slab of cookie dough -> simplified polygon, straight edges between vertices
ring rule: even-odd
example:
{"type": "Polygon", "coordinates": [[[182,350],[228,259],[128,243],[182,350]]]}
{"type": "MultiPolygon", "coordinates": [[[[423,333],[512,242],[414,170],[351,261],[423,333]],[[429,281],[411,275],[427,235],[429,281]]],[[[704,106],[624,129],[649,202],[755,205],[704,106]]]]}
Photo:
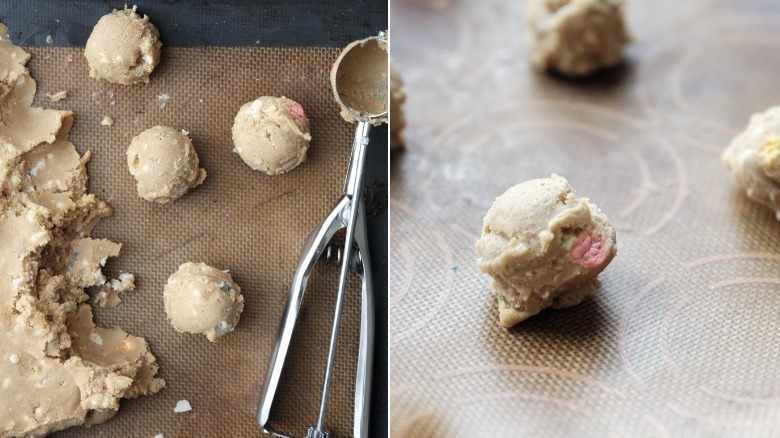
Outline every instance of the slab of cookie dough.
{"type": "Polygon", "coordinates": [[[212,342],[233,331],[239,320],[244,306],[244,300],[239,287],[233,281],[229,273],[204,264],[187,262],[181,265],[177,271],[171,275],[164,289],[164,301],[166,314],[174,328],[179,332],[203,334],[212,342]]]}
{"type": "Polygon", "coordinates": [[[190,189],[202,184],[206,177],[206,171],[199,167],[199,160],[194,147],[186,131],[164,126],[155,126],[144,131],[132,139],[131,143],[126,153],[128,166],[131,174],[135,177],[137,185],[137,193],[143,199],[160,203],[168,203],[181,197],[190,189]]]}
{"type": "Polygon", "coordinates": [[[549,307],[560,308],[576,305],[597,290],[596,277],[610,262],[616,253],[616,238],[614,229],[600,209],[587,198],[578,198],[566,179],[554,174],[549,178],[535,179],[516,185],[497,198],[485,216],[482,234],[476,244],[479,268],[492,276],[490,288],[497,297],[500,323],[509,328],[549,307]]]}
{"type": "Polygon", "coordinates": [[[72,124],[72,112],[30,107],[37,86],[25,66],[30,55],[11,43],[5,26],[0,24],[0,123],[0,278],[0,437],[39,436],[76,425],[89,425],[108,420],[115,414],[120,399],[158,392],[165,382],[156,377],[158,367],[147,343],[118,329],[104,329],[95,326],[84,288],[106,282],[100,268],[107,258],[118,254],[120,245],[101,239],[88,237],[97,222],[112,213],[107,204],[87,192],[86,164],[90,155],[80,156],[67,137],[72,124]]]}
{"type": "Polygon", "coordinates": [[[116,10],[102,17],[95,26],[86,44],[85,53],[90,69],[90,76],[96,78],[127,85],[142,82],[148,83],[150,75],[159,62],[162,44],[159,39],[159,32],[146,15],[142,17],[136,13],[136,6],[129,10],[126,5],[124,10],[116,10]]]}
{"type": "Polygon", "coordinates": [[[617,65],[621,61],[624,46],[629,42],[631,38],[624,21],[623,12],[623,0],[530,0],[527,5],[525,20],[533,67],[542,70],[554,70],[569,76],[584,76],[601,69],[617,65]]]}
{"type": "Polygon", "coordinates": [[[734,138],[728,148],[722,153],[722,160],[731,171],[736,180],[744,187],[749,198],[773,210],[780,221],[780,106],[776,106],[751,116],[748,126],[734,138]]]}
{"type": "Polygon", "coordinates": [[[308,120],[301,105],[291,99],[263,96],[242,106],[236,115],[232,131],[235,152],[239,154],[243,161],[253,169],[261,171],[271,175],[275,175],[290,171],[305,161],[311,138],[308,120]]]}
{"type": "Polygon", "coordinates": [[[391,58],[390,65],[390,129],[391,147],[396,148],[402,148],[405,142],[403,135],[403,130],[406,125],[406,121],[403,109],[403,105],[406,99],[406,91],[400,73],[391,58]]]}

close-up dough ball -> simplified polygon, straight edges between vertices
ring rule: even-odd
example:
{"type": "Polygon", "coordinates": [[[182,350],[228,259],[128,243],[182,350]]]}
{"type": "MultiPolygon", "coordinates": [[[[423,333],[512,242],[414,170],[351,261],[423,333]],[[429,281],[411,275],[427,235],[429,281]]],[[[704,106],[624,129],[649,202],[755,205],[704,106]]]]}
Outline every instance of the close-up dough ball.
{"type": "Polygon", "coordinates": [[[563,308],[578,304],[597,290],[596,277],[610,262],[616,253],[616,237],[614,229],[600,209],[587,198],[578,198],[566,179],[554,174],[549,178],[534,179],[514,186],[496,199],[484,218],[482,235],[476,244],[479,268],[493,277],[490,288],[497,297],[500,323],[509,328],[547,308],[563,308]]]}
{"type": "Polygon", "coordinates": [[[239,154],[243,161],[253,169],[261,171],[271,175],[275,175],[290,171],[305,161],[311,138],[308,120],[301,105],[291,99],[263,96],[242,106],[236,115],[232,131],[235,152],[239,154]]]}
{"type": "Polygon", "coordinates": [[[95,26],[86,44],[85,54],[90,68],[90,76],[95,78],[102,79],[115,83],[128,85],[143,82],[148,83],[150,75],[159,62],[162,44],[159,39],[159,32],[146,15],[142,17],[135,12],[135,6],[130,10],[126,6],[124,10],[116,10],[102,17],[95,26]]]}
{"type": "Polygon", "coordinates": [[[127,161],[130,172],[136,179],[138,195],[143,199],[160,203],[168,203],[183,196],[188,190],[201,184],[206,177],[206,171],[199,167],[199,160],[194,147],[186,131],[164,126],[155,126],[144,131],[133,139],[127,151],[127,161]]]}
{"type": "Polygon", "coordinates": [[[176,330],[183,333],[203,334],[212,342],[216,342],[219,338],[233,331],[238,323],[244,307],[244,300],[239,287],[232,279],[229,273],[215,268],[203,263],[194,263],[188,262],[181,265],[177,271],[170,276],[164,288],[164,306],[167,317],[176,330]]]}
{"type": "Polygon", "coordinates": [[[553,70],[569,76],[584,76],[603,68],[613,67],[621,62],[624,47],[631,38],[624,21],[623,0],[530,0],[527,5],[525,19],[533,66],[540,70],[553,70]]]}
{"type": "Polygon", "coordinates": [[[746,129],[736,136],[722,155],[722,159],[739,183],[745,188],[747,196],[753,200],[768,207],[775,212],[776,217],[780,220],[780,105],[769,109],[764,112],[752,115],[746,129]]]}

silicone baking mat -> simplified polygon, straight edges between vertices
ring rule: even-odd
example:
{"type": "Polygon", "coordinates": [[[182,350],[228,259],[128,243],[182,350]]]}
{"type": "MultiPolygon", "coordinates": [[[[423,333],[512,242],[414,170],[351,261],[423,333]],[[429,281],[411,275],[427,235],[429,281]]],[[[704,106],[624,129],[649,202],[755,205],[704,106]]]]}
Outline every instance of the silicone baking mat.
{"type": "MultiPolygon", "coordinates": [[[[123,302],[115,309],[95,309],[98,325],[120,327],[149,341],[168,386],[158,394],[124,402],[116,418],[90,429],[73,428],[57,436],[153,436],[161,432],[167,437],[262,435],[255,418],[261,387],[298,254],[308,233],[323,219],[340,194],[350,150],[354,127],[340,119],[338,106],[332,101],[328,73],[340,50],[336,48],[164,48],[162,61],[148,85],[123,86],[90,79],[81,48],[35,48],[27,49],[34,55],[29,65],[38,86],[36,106],[73,109],[75,120],[70,139],[82,153],[91,149],[94,155],[88,167],[91,191],[111,204],[115,214],[98,225],[92,235],[123,243],[121,255],[107,264],[108,272],[130,271],[136,275],[137,289],[122,296],[123,302]],[[238,107],[260,95],[285,95],[301,103],[309,118],[313,138],[306,162],[286,175],[272,177],[249,169],[232,150],[231,126],[238,107]],[[245,297],[245,309],[235,332],[213,345],[202,336],[177,334],[166,320],[161,292],[168,277],[185,261],[203,262],[230,271],[245,297]],[[135,182],[127,170],[125,151],[132,137],[157,123],[188,130],[207,174],[204,184],[170,205],[157,205],[140,199],[135,192],[135,182]],[[186,399],[194,406],[190,413],[175,414],[173,408],[179,399],[186,399]],[[53,104],[44,94],[67,89],[69,98],[53,104]],[[113,127],[100,126],[103,116],[113,117],[113,127]]],[[[338,276],[335,266],[318,266],[309,284],[289,367],[282,384],[286,385],[272,418],[277,429],[302,434],[316,419],[338,276]]],[[[351,435],[352,403],[359,323],[359,284],[353,280],[346,304],[328,424],[337,436],[351,435]]]]}
{"type": "Polygon", "coordinates": [[[720,153],[753,113],[779,103],[780,3],[764,1],[693,0],[627,1],[627,19],[635,38],[621,66],[586,79],[574,80],[532,71],[523,36],[523,1],[400,1],[392,2],[393,54],[408,88],[406,150],[391,157],[391,255],[390,280],[391,436],[429,437],[606,436],[780,436],[780,329],[780,226],[771,211],[748,200],[720,160],[720,153]],[[600,277],[602,285],[598,294],[572,309],[547,311],[509,330],[498,325],[495,299],[488,290],[488,277],[477,270],[474,244],[481,231],[482,218],[496,196],[519,182],[553,173],[566,176],[581,196],[588,196],[603,209],[617,229],[618,255],[600,277]]]}

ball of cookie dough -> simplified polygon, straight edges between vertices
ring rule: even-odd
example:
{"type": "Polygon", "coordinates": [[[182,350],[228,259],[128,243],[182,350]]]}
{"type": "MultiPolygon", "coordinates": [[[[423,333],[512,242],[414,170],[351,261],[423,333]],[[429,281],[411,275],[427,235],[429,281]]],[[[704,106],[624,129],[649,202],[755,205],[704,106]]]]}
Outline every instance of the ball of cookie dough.
{"type": "Polygon", "coordinates": [[[244,307],[244,300],[238,285],[234,283],[229,273],[202,263],[193,263],[189,262],[181,265],[177,271],[170,276],[164,288],[164,304],[167,317],[176,330],[183,333],[204,334],[211,342],[215,342],[221,337],[233,331],[239,320],[244,307]]]}
{"type": "Polygon", "coordinates": [[[179,131],[173,128],[165,126],[155,126],[150,128],[133,138],[127,152],[127,161],[130,172],[135,178],[137,183],[137,194],[144,199],[160,203],[168,203],[184,195],[188,190],[201,184],[206,176],[205,170],[198,167],[199,161],[197,154],[187,132],[183,130],[179,131]]]}
{"type": "Polygon", "coordinates": [[[397,68],[392,59],[390,65],[390,128],[391,146],[395,148],[403,147],[404,141],[402,131],[406,124],[404,113],[402,107],[406,99],[406,90],[404,86],[403,81],[397,68]]]}
{"type": "Polygon", "coordinates": [[[587,75],[597,70],[617,65],[621,60],[624,46],[630,41],[630,36],[625,24],[623,14],[623,0],[530,0],[526,10],[526,24],[533,66],[541,70],[554,70],[569,76],[580,76],[587,75]]]}
{"type": "Polygon", "coordinates": [[[305,160],[311,138],[308,120],[301,105],[291,99],[263,96],[242,106],[236,116],[232,131],[234,149],[248,166],[254,169],[273,175],[284,173],[296,167],[305,160]]]}
{"type": "Polygon", "coordinates": [[[560,308],[576,305],[594,292],[598,285],[596,277],[610,262],[616,253],[616,237],[614,229],[600,209],[587,198],[578,198],[566,179],[554,174],[549,178],[535,179],[516,185],[497,198],[485,216],[482,234],[476,244],[479,268],[493,277],[490,288],[497,297],[500,323],[506,327],[510,327],[549,307],[560,308]]]}
{"type": "Polygon", "coordinates": [[[772,209],[775,213],[777,219],[780,220],[780,106],[777,106],[751,116],[748,126],[734,138],[728,148],[723,152],[722,159],[739,183],[744,187],[749,198],[772,209]]]}
{"type": "Polygon", "coordinates": [[[159,62],[162,43],[159,40],[159,32],[146,15],[142,17],[135,12],[135,6],[131,10],[126,7],[123,11],[115,10],[111,13],[102,17],[95,26],[86,44],[85,54],[90,68],[90,76],[98,79],[102,78],[111,82],[128,85],[143,82],[148,83],[150,75],[159,62]]]}

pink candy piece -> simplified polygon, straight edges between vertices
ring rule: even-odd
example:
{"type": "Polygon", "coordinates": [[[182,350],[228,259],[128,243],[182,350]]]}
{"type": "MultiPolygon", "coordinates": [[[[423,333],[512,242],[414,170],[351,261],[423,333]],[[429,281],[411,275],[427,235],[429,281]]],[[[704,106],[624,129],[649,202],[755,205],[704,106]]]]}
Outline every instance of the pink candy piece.
{"type": "Polygon", "coordinates": [[[580,264],[583,268],[591,268],[599,266],[603,263],[606,258],[606,252],[607,246],[604,241],[584,231],[579,234],[577,239],[568,251],[568,255],[572,262],[580,264]]]}
{"type": "Polygon", "coordinates": [[[295,102],[293,102],[292,104],[291,102],[289,109],[292,114],[302,123],[304,123],[305,117],[304,111],[302,107],[299,103],[295,102]]]}

